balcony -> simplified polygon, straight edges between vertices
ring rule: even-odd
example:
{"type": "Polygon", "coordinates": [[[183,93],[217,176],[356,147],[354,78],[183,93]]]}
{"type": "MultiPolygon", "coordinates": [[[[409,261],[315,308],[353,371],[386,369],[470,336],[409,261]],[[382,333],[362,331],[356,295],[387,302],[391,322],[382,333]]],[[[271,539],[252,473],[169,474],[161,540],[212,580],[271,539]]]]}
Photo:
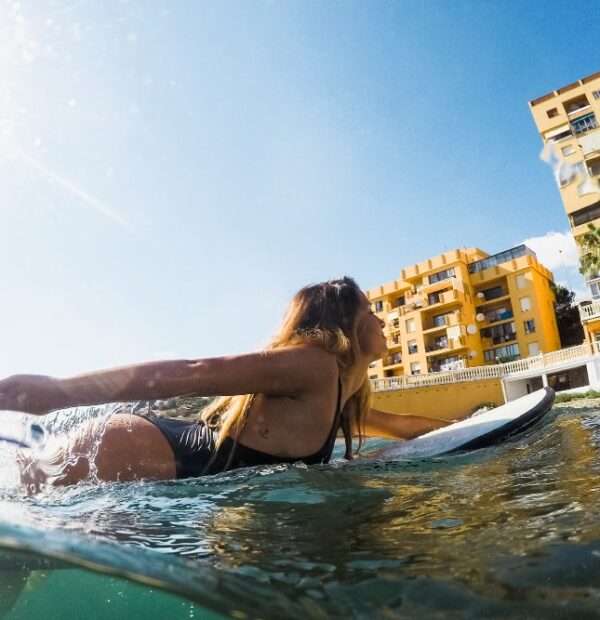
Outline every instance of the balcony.
{"type": "Polygon", "coordinates": [[[429,368],[429,372],[433,373],[446,372],[457,370],[463,370],[467,367],[467,363],[465,358],[457,358],[459,359],[447,360],[433,360],[429,368]]]}
{"type": "Polygon", "coordinates": [[[584,156],[586,157],[595,153],[600,153],[600,132],[594,132],[581,136],[579,139],[579,144],[581,147],[584,156]]]}
{"type": "Polygon", "coordinates": [[[441,339],[438,341],[430,344],[425,347],[427,357],[433,357],[437,355],[443,354],[460,349],[465,348],[466,346],[463,336],[458,338],[446,338],[445,341],[441,339]]]}
{"type": "Polygon", "coordinates": [[[498,311],[491,311],[484,314],[484,322],[489,325],[514,318],[514,314],[512,310],[502,310],[498,311]]]}
{"type": "Polygon", "coordinates": [[[400,336],[392,336],[386,339],[387,347],[389,350],[403,346],[399,337],[400,336]]]}
{"type": "Polygon", "coordinates": [[[587,132],[598,128],[598,124],[594,113],[591,113],[571,121],[571,127],[574,134],[578,136],[587,132]]]}
{"type": "Polygon", "coordinates": [[[580,317],[582,322],[585,322],[600,319],[600,302],[596,302],[586,303],[582,303],[578,305],[580,317]]]}
{"type": "Polygon", "coordinates": [[[398,354],[394,354],[383,359],[383,365],[385,368],[396,367],[402,366],[402,357],[398,354]]]}
{"type": "Polygon", "coordinates": [[[432,343],[426,344],[425,349],[427,353],[431,352],[448,349],[449,347],[449,340],[445,335],[444,337],[438,338],[432,343]]]}
{"type": "Polygon", "coordinates": [[[440,293],[436,293],[430,294],[427,303],[427,309],[435,308],[436,309],[446,305],[462,302],[463,298],[463,294],[455,288],[454,290],[450,290],[440,293]]]}
{"type": "Polygon", "coordinates": [[[450,326],[460,325],[461,321],[461,317],[459,311],[455,311],[444,315],[433,317],[424,324],[423,334],[429,334],[441,330],[443,330],[450,326]]]}
{"type": "Polygon", "coordinates": [[[486,345],[496,346],[514,341],[518,338],[516,332],[512,332],[510,333],[492,336],[482,336],[486,345]]]}

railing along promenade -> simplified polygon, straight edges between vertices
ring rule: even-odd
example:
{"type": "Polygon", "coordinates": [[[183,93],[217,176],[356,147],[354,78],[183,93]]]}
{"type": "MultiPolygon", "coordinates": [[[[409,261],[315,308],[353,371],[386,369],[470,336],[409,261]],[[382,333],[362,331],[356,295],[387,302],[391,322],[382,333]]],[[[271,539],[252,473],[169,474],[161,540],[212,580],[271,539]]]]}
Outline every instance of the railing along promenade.
{"type": "Polygon", "coordinates": [[[580,345],[505,363],[485,366],[478,366],[464,369],[419,375],[408,375],[372,380],[372,386],[374,391],[398,390],[491,379],[500,379],[535,370],[542,370],[558,366],[562,364],[591,357],[600,354],[600,343],[591,344],[587,342],[580,345]]]}

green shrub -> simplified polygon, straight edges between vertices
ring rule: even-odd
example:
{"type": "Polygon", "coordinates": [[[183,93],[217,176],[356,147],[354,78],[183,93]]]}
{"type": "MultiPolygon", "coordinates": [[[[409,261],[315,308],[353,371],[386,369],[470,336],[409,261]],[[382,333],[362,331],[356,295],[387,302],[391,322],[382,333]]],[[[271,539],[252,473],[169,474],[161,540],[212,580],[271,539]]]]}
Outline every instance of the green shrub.
{"type": "Polygon", "coordinates": [[[575,400],[585,399],[600,398],[600,392],[595,390],[588,390],[590,391],[575,393],[570,393],[562,394],[558,393],[555,400],[556,403],[560,403],[569,402],[575,400]]]}

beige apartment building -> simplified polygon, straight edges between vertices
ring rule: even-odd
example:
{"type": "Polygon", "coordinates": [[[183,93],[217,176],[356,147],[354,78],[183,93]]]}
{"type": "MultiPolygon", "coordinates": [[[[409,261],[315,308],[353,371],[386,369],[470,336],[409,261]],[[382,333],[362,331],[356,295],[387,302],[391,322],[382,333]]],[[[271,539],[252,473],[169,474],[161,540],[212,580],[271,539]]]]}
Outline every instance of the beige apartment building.
{"type": "MultiPolygon", "coordinates": [[[[554,162],[556,180],[573,235],[579,246],[583,234],[588,231],[590,224],[600,227],[600,126],[600,71],[539,97],[529,102],[529,106],[544,146],[546,155],[554,162]]],[[[587,282],[593,302],[580,306],[580,311],[587,337],[591,340],[600,340],[600,274],[588,278],[587,282]]]]}
{"type": "Polygon", "coordinates": [[[388,347],[387,356],[371,365],[369,375],[371,379],[453,370],[474,366],[503,362],[560,349],[560,344],[554,309],[553,274],[539,262],[532,250],[522,245],[493,255],[476,248],[456,249],[402,269],[397,280],[370,289],[366,293],[377,315],[384,320],[388,347]]]}

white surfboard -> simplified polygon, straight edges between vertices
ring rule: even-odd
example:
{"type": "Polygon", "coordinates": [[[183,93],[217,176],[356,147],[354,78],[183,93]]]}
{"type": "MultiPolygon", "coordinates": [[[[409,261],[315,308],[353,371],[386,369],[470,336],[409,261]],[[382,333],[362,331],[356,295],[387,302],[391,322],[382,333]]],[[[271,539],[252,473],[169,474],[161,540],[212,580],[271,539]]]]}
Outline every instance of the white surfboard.
{"type": "Polygon", "coordinates": [[[399,442],[381,449],[369,457],[385,460],[395,460],[427,458],[455,452],[472,450],[496,444],[524,430],[536,422],[551,409],[554,399],[554,391],[547,387],[498,407],[410,440],[399,442]]]}
{"type": "Polygon", "coordinates": [[[27,448],[40,447],[45,441],[47,434],[44,426],[36,416],[13,411],[1,410],[0,415],[1,422],[0,427],[0,443],[10,444],[22,448],[27,448]]]}

